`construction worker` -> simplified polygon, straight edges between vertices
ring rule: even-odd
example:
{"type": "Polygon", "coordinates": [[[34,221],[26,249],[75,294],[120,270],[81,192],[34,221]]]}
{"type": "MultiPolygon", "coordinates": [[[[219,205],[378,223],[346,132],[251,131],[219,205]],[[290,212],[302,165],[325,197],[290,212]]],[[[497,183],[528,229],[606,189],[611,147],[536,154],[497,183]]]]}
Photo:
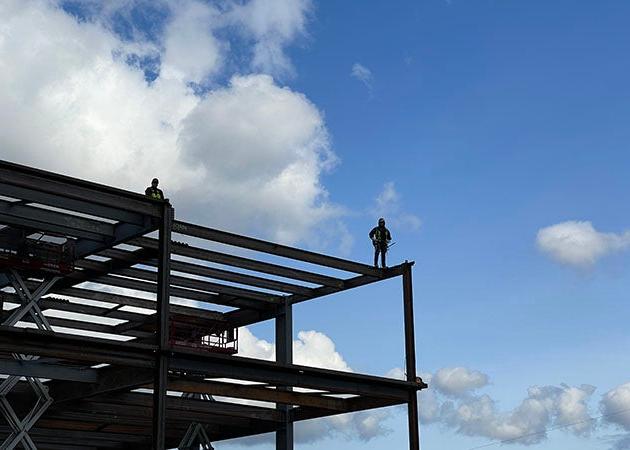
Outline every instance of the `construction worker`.
{"type": "Polygon", "coordinates": [[[155,177],[152,181],[151,186],[147,187],[145,191],[145,195],[153,199],[160,200],[164,200],[164,195],[162,191],[157,187],[159,183],[159,180],[155,177]]]}
{"type": "Polygon", "coordinates": [[[381,258],[381,264],[382,268],[386,268],[386,255],[391,237],[390,231],[385,226],[385,222],[384,218],[379,218],[377,227],[375,227],[370,231],[369,236],[372,241],[374,248],[374,267],[378,267],[378,257],[380,252],[381,258]]]}

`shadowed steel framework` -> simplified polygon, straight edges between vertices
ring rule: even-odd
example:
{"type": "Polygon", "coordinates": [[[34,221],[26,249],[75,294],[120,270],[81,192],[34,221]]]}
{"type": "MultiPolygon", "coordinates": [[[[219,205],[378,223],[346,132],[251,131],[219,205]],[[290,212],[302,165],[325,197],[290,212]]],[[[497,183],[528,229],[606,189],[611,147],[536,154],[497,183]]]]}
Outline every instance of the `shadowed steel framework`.
{"type": "Polygon", "coordinates": [[[152,200],[142,195],[7,162],[0,163],[0,241],[7,243],[0,253],[0,375],[0,449],[163,449],[179,447],[184,436],[202,435],[212,442],[275,431],[277,450],[293,449],[293,423],[304,420],[401,404],[408,407],[409,449],[419,450],[417,392],[427,386],[416,375],[413,315],[412,262],[385,269],[176,220],[170,202],[152,200]],[[402,280],[407,380],[401,380],[295,365],[292,360],[292,312],[295,304],[396,277],[402,280]],[[274,319],[276,362],[240,357],[237,352],[237,328],[274,319]],[[60,259],[72,251],[72,261],[60,259]],[[41,256],[58,250],[56,256],[41,256]]]}

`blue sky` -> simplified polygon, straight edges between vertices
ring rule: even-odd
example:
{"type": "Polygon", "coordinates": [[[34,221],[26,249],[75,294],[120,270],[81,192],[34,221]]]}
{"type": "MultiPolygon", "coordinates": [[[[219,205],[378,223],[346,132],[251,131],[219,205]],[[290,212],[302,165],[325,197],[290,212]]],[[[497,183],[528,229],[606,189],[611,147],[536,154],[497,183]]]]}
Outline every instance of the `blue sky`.
{"type": "MultiPolygon", "coordinates": [[[[414,259],[418,369],[436,381],[422,404],[438,404],[443,412],[427,411],[422,426],[423,448],[467,449],[550,428],[562,428],[508,443],[513,448],[592,450],[630,448],[630,413],[583,421],[630,407],[629,269],[630,213],[625,207],[630,189],[630,84],[630,2],[606,0],[596,2],[456,0],[329,2],[301,0],[209,1],[114,1],[106,7],[95,1],[28,2],[28,9],[12,0],[0,8],[9,29],[0,41],[1,82],[9,88],[0,97],[3,121],[15,125],[0,133],[3,158],[140,190],[155,172],[183,218],[369,262],[372,251],[366,233],[384,213],[397,243],[389,256],[391,263],[414,259]],[[49,30],[46,45],[32,36],[33,29],[49,30]],[[242,130],[253,125],[264,131],[259,139],[242,130]],[[480,415],[474,420],[464,417],[467,410],[480,415]],[[125,121],[114,123],[124,109],[125,121]]],[[[404,365],[400,283],[391,282],[296,307],[295,332],[314,329],[329,339],[352,370],[382,375],[404,365]]],[[[363,435],[357,424],[327,424],[313,443],[298,443],[297,448],[404,449],[407,437],[405,413],[393,408],[376,417],[379,426],[363,435]]],[[[251,329],[260,342],[274,340],[269,323],[251,329]]],[[[218,443],[216,449],[246,447],[218,443]]]]}

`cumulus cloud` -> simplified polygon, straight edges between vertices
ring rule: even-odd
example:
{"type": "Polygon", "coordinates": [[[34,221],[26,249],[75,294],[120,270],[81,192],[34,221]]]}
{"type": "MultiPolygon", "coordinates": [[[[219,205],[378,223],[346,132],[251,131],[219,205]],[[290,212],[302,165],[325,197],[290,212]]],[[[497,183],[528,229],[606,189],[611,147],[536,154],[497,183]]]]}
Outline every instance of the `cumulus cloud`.
{"type": "Polygon", "coordinates": [[[165,50],[162,56],[162,76],[169,78],[174,78],[184,81],[201,82],[205,78],[217,72],[223,59],[221,53],[226,50],[227,44],[221,42],[213,36],[213,28],[218,26],[221,18],[219,11],[207,4],[195,1],[180,2],[180,7],[173,10],[173,17],[166,26],[163,45],[165,50]]]}
{"type": "Polygon", "coordinates": [[[612,389],[603,395],[600,404],[600,410],[602,414],[602,423],[613,426],[626,432],[625,434],[610,437],[614,442],[612,450],[630,450],[630,381],[612,389]]]}
{"type": "Polygon", "coordinates": [[[130,5],[142,4],[144,0],[111,2],[106,9],[100,2],[80,1],[91,20],[78,20],[52,1],[38,0],[27,2],[7,0],[0,3],[0,67],[0,118],[5,125],[0,131],[2,158],[142,192],[149,179],[156,175],[181,216],[213,225],[266,236],[287,243],[308,239],[320,223],[329,220],[335,224],[341,210],[331,203],[320,178],[336,164],[322,114],[303,94],[278,85],[270,76],[261,74],[231,75],[225,72],[231,41],[216,29],[234,24],[235,10],[253,31],[252,46],[268,35],[280,36],[283,47],[304,30],[310,2],[286,0],[286,7],[262,8],[268,1],[228,2],[223,10],[198,1],[156,2],[156,11],[166,16],[153,41],[145,36],[134,42],[135,32],[123,37],[111,30],[116,11],[129,12],[130,5]],[[145,53],[158,52],[156,77],[147,82],[142,64],[134,62],[145,53]],[[213,85],[200,95],[191,82],[213,85]],[[228,84],[218,84],[227,74],[228,84]]]}
{"type": "MultiPolygon", "coordinates": [[[[596,423],[589,411],[589,402],[595,390],[594,386],[589,385],[571,386],[565,384],[544,386],[533,386],[528,389],[525,398],[511,411],[502,411],[498,408],[497,401],[489,395],[475,392],[488,385],[488,376],[478,371],[462,367],[440,369],[434,373],[422,373],[421,378],[430,385],[428,389],[419,392],[419,415],[421,424],[440,424],[463,435],[481,437],[507,444],[532,445],[544,441],[547,437],[547,431],[554,428],[560,428],[578,436],[590,436],[596,423]]],[[[388,373],[388,377],[404,379],[403,369],[393,369],[388,373]]],[[[616,393],[609,396],[622,404],[623,395],[616,393]]]]}
{"type": "MultiPolygon", "coordinates": [[[[313,367],[344,371],[352,371],[340,353],[337,352],[334,341],[323,333],[313,330],[298,332],[297,339],[293,341],[293,360],[295,364],[313,367]]],[[[239,328],[239,356],[273,361],[275,358],[275,348],[274,344],[255,336],[247,327],[239,328]]]]}
{"type": "MultiPolygon", "coordinates": [[[[392,431],[384,424],[391,416],[391,410],[374,410],[329,417],[297,423],[295,427],[295,438],[297,443],[311,443],[333,437],[340,437],[350,440],[368,441],[388,434],[392,431]]],[[[293,341],[293,359],[295,364],[344,371],[353,371],[337,350],[333,340],[321,332],[311,330],[298,332],[297,339],[293,341]]],[[[254,335],[247,327],[239,328],[239,356],[270,360],[275,360],[275,345],[254,335]]],[[[237,440],[232,443],[236,444],[253,446],[273,442],[273,435],[264,435],[237,440]]]]}
{"type": "Polygon", "coordinates": [[[489,380],[487,375],[480,372],[462,367],[455,367],[453,368],[443,368],[437,371],[432,379],[434,387],[442,393],[451,396],[460,396],[487,385],[489,380]]]}
{"type": "Polygon", "coordinates": [[[313,0],[252,0],[243,4],[233,3],[229,19],[243,31],[247,37],[254,40],[253,53],[251,65],[254,70],[274,75],[292,75],[294,71],[293,65],[285,52],[285,46],[297,38],[306,35],[306,26],[313,9],[313,0]]]}
{"type": "Polygon", "coordinates": [[[527,397],[513,410],[507,413],[498,411],[495,401],[489,395],[472,396],[457,402],[446,401],[441,408],[441,421],[461,434],[485,437],[489,439],[524,445],[534,445],[547,439],[547,430],[551,427],[562,427],[576,435],[587,436],[591,433],[594,423],[589,415],[587,403],[594,391],[594,387],[587,385],[576,387],[561,385],[559,386],[535,386],[528,389],[527,397]]]}
{"type": "Polygon", "coordinates": [[[630,230],[620,234],[597,231],[589,221],[568,221],[540,229],[538,232],[536,241],[539,249],[560,263],[578,267],[586,267],[591,266],[601,258],[609,254],[626,249],[630,246],[630,230]]]}
{"type": "Polygon", "coordinates": [[[389,224],[395,227],[416,231],[420,229],[422,222],[420,218],[416,215],[403,210],[401,197],[397,190],[393,181],[387,181],[383,186],[381,191],[374,200],[374,205],[372,209],[372,213],[377,216],[381,216],[386,218],[389,224]]]}
{"type": "Polygon", "coordinates": [[[617,425],[626,431],[630,432],[630,381],[617,387],[604,394],[600,403],[600,409],[605,417],[605,421],[611,424],[617,425]]]}
{"type": "Polygon", "coordinates": [[[371,70],[359,63],[354,63],[351,69],[351,76],[362,82],[371,92],[372,88],[373,76],[371,70]]]}

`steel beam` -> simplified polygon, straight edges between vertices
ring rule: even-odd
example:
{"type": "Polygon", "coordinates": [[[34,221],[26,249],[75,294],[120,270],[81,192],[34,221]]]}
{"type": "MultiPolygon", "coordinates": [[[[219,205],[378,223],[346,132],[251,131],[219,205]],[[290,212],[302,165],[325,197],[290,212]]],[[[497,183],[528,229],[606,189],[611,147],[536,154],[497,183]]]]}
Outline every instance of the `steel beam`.
{"type": "Polygon", "coordinates": [[[198,373],[215,378],[237,378],[243,380],[267,383],[278,386],[289,386],[344,393],[397,399],[406,401],[408,397],[408,391],[420,389],[416,383],[366,375],[294,365],[283,365],[255,359],[215,354],[203,354],[178,349],[173,351],[171,362],[171,369],[191,373],[198,373]]]}
{"type": "Polygon", "coordinates": [[[96,381],[97,377],[97,370],[91,369],[70,367],[66,365],[46,363],[39,361],[30,361],[10,360],[0,359],[0,373],[2,374],[29,377],[46,378],[85,383],[92,383],[96,381]]]}
{"type": "MultiPolygon", "coordinates": [[[[52,289],[54,292],[63,295],[80,299],[94,300],[118,305],[129,306],[152,310],[156,310],[156,302],[151,300],[106,292],[101,292],[83,288],[66,288],[59,290],[52,289]]],[[[225,321],[224,314],[219,312],[196,308],[178,305],[171,305],[171,313],[193,316],[219,321],[225,321]]],[[[108,312],[104,315],[109,316],[108,312]]]]}
{"type": "MultiPolygon", "coordinates": [[[[274,280],[247,274],[239,273],[197,264],[184,262],[171,259],[171,266],[172,271],[195,275],[220,280],[286,293],[307,295],[311,292],[311,288],[285,282],[281,282],[274,280]]],[[[99,253],[100,256],[116,259],[126,260],[133,252],[117,249],[110,249],[99,253]]],[[[150,266],[157,266],[157,264],[153,259],[142,261],[142,264],[150,266]]]]}
{"type": "MultiPolygon", "coordinates": [[[[414,323],[413,300],[412,274],[411,269],[414,263],[405,263],[403,271],[403,292],[404,314],[405,342],[406,367],[407,379],[410,382],[416,382],[416,365],[415,342],[414,323]]],[[[416,392],[409,392],[408,407],[408,418],[409,446],[410,450],[419,450],[420,446],[419,431],[419,422],[417,396],[416,392]]]]}
{"type": "MultiPolygon", "coordinates": [[[[264,311],[273,308],[275,302],[269,302],[237,297],[230,295],[218,294],[206,292],[185,288],[175,287],[171,287],[171,296],[182,298],[208,303],[234,307],[238,307],[264,311]]],[[[156,283],[148,282],[119,276],[105,275],[92,280],[92,282],[107,285],[120,287],[137,290],[150,293],[156,293],[156,283]]]]}
{"type": "Polygon", "coordinates": [[[325,255],[258,239],[243,236],[231,233],[180,221],[175,221],[173,225],[173,232],[234,246],[266,253],[336,269],[344,271],[358,273],[366,275],[380,276],[381,271],[371,266],[340,258],[325,255]]]}
{"type": "MultiPolygon", "coordinates": [[[[211,395],[252,400],[276,403],[280,405],[298,405],[324,409],[338,412],[345,412],[346,407],[343,399],[326,396],[317,396],[309,394],[269,388],[264,386],[212,381],[201,381],[182,378],[169,381],[169,390],[174,391],[179,391],[187,393],[199,393],[211,395]]],[[[281,411],[280,416],[285,417],[285,412],[281,411]]]]}
{"type": "MultiPolygon", "coordinates": [[[[283,419],[281,415],[274,409],[257,406],[247,405],[215,400],[213,401],[205,401],[180,397],[168,396],[167,401],[167,408],[171,411],[173,416],[187,412],[202,412],[231,417],[238,417],[263,421],[275,422],[280,423],[283,419]]],[[[94,397],[92,401],[108,402],[126,406],[138,405],[150,408],[153,404],[149,394],[131,392],[98,397],[94,397]]]]}
{"type": "Polygon", "coordinates": [[[21,199],[29,202],[48,205],[61,209],[77,212],[92,216],[132,223],[138,225],[144,225],[144,219],[142,215],[137,213],[116,208],[111,206],[99,205],[87,200],[74,199],[38,190],[25,188],[0,182],[0,194],[10,197],[21,199]]]}
{"type": "Polygon", "coordinates": [[[98,239],[110,238],[114,236],[114,228],[111,224],[55,211],[31,206],[27,206],[8,201],[0,200],[0,216],[2,221],[7,220],[9,225],[20,225],[20,220],[25,219],[26,221],[40,223],[38,230],[46,231],[46,228],[40,228],[49,225],[55,226],[56,229],[63,229],[67,235],[83,237],[83,235],[98,239]]]}
{"type": "Polygon", "coordinates": [[[168,369],[169,363],[167,353],[169,349],[169,334],[170,276],[171,233],[173,222],[174,212],[170,204],[164,203],[162,213],[162,219],[159,229],[159,236],[157,286],[157,323],[156,344],[157,348],[153,388],[153,439],[152,444],[154,450],[165,450],[166,446],[166,394],[168,382],[168,369]]]}
{"type": "MultiPolygon", "coordinates": [[[[302,281],[310,283],[330,286],[343,287],[343,281],[341,279],[304,270],[291,268],[283,266],[228,254],[177,243],[173,243],[172,248],[172,253],[183,256],[254,271],[302,281]]],[[[155,239],[143,237],[129,241],[130,244],[148,248],[157,248],[157,242],[155,239]]]]}
{"type": "Polygon", "coordinates": [[[85,385],[78,385],[74,383],[60,381],[48,382],[49,392],[55,401],[55,405],[94,396],[106,394],[110,395],[116,392],[131,390],[152,382],[153,376],[151,369],[128,368],[124,367],[109,366],[98,370],[91,369],[97,373],[97,378],[93,384],[85,385]]]}
{"type": "MultiPolygon", "coordinates": [[[[272,304],[277,304],[283,299],[279,296],[253,290],[235,287],[181,276],[171,275],[171,285],[212,293],[223,294],[240,298],[255,300],[272,304]]],[[[123,276],[130,277],[153,282],[157,281],[157,273],[148,270],[135,268],[124,269],[116,270],[115,273],[123,276]]]]}
{"type": "Polygon", "coordinates": [[[144,226],[140,226],[128,223],[120,222],[114,226],[113,238],[109,239],[105,243],[92,240],[80,239],[77,242],[75,246],[75,252],[77,257],[83,257],[114,246],[120,243],[126,242],[132,239],[153,231],[157,228],[153,225],[155,220],[148,220],[148,218],[144,226]]]}
{"type": "Polygon", "coordinates": [[[21,353],[65,359],[72,361],[79,361],[94,364],[102,363],[122,365],[132,367],[153,367],[154,363],[155,346],[146,344],[138,344],[112,341],[84,336],[75,336],[11,327],[0,326],[0,351],[12,353],[21,353]]]}
{"type": "Polygon", "coordinates": [[[0,179],[4,183],[45,192],[73,199],[82,200],[88,199],[93,203],[109,206],[114,205],[118,208],[129,211],[158,218],[161,217],[162,202],[152,200],[142,195],[107,186],[57,174],[0,160],[0,179]]]}
{"type": "MultiPolygon", "coordinates": [[[[293,363],[293,351],[292,347],[293,341],[293,317],[291,304],[285,303],[281,310],[281,314],[276,317],[275,322],[275,339],[276,361],[278,364],[288,365],[293,363]]],[[[294,446],[294,431],[293,424],[290,420],[290,412],[293,406],[292,404],[276,402],[276,409],[282,413],[285,419],[280,429],[275,433],[276,443],[276,450],[293,450],[294,446]]],[[[291,386],[278,386],[278,394],[291,394],[291,386]]]]}
{"type": "MultiPolygon", "coordinates": [[[[397,400],[358,396],[360,397],[349,398],[344,400],[344,409],[343,413],[347,413],[391,406],[402,404],[407,402],[397,400]]],[[[290,419],[293,422],[318,418],[339,414],[339,412],[329,409],[300,406],[291,410],[290,419]]]]}

